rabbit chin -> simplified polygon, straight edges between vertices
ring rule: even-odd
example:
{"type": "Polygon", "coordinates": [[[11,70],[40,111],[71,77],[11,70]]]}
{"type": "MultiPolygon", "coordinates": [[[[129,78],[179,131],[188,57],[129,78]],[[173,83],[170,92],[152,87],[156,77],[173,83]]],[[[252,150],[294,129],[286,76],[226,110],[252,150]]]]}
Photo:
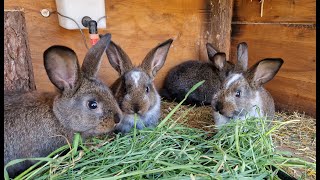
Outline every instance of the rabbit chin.
{"type": "MultiPolygon", "coordinates": [[[[157,95],[155,104],[144,114],[142,115],[137,114],[137,120],[136,125],[137,129],[142,129],[146,127],[155,127],[158,123],[161,114],[160,111],[160,104],[161,100],[159,95],[157,95]]],[[[120,132],[125,133],[129,132],[134,126],[134,118],[135,118],[134,114],[128,114],[124,113],[123,116],[123,118],[120,123],[116,125],[115,130],[116,131],[120,132]]]]}

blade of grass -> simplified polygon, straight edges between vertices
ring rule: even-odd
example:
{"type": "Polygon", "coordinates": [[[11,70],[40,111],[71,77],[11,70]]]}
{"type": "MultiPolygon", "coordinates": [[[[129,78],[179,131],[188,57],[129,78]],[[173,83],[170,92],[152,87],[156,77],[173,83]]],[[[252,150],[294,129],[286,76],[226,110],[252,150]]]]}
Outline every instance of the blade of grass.
{"type": "Polygon", "coordinates": [[[73,146],[73,151],[72,155],[73,157],[76,156],[78,148],[79,145],[81,140],[80,141],[81,138],[80,133],[75,133],[74,136],[73,144],[72,148],[73,146]]]}

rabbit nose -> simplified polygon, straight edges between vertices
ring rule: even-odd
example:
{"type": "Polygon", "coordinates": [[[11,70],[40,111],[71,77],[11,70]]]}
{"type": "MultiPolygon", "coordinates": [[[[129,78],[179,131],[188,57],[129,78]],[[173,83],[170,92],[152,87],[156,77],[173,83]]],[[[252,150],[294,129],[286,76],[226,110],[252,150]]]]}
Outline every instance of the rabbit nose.
{"type": "Polygon", "coordinates": [[[117,113],[117,114],[114,115],[114,121],[115,123],[119,123],[121,120],[121,115],[117,113]]]}
{"type": "Polygon", "coordinates": [[[133,107],[133,109],[134,113],[138,113],[140,108],[139,109],[139,105],[138,104],[134,104],[133,107]]]}
{"type": "Polygon", "coordinates": [[[218,101],[215,106],[216,111],[220,112],[223,108],[223,104],[222,103],[218,101]]]}

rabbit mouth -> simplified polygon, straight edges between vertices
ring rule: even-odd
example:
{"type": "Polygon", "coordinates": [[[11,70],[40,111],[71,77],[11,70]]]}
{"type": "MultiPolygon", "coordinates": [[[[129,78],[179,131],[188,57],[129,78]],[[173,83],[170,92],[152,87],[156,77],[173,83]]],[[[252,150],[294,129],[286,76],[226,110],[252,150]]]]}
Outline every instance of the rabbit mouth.
{"type": "Polygon", "coordinates": [[[233,119],[243,119],[243,118],[245,114],[246,113],[244,113],[240,111],[235,111],[231,113],[228,113],[224,112],[226,113],[218,112],[221,116],[222,116],[230,120],[233,119]]]}
{"type": "Polygon", "coordinates": [[[151,108],[147,108],[141,107],[140,108],[137,106],[135,107],[129,108],[125,108],[123,111],[124,113],[129,115],[133,115],[137,114],[138,116],[142,116],[146,114],[149,110],[151,108]]]}
{"type": "Polygon", "coordinates": [[[235,116],[228,116],[228,114],[220,111],[216,111],[219,115],[225,117],[223,118],[227,118],[230,119],[234,117],[235,116]]]}
{"type": "Polygon", "coordinates": [[[126,114],[134,116],[136,114],[138,116],[143,116],[143,114],[146,114],[141,111],[134,112],[133,110],[128,110],[130,111],[125,112],[126,114]]]}
{"type": "Polygon", "coordinates": [[[221,110],[217,111],[215,109],[215,113],[216,112],[222,116],[224,116],[224,117],[229,119],[233,117],[234,115],[234,113],[230,112],[232,113],[225,111],[221,110]]]}
{"type": "Polygon", "coordinates": [[[231,114],[233,114],[233,117],[240,117],[245,115],[247,113],[243,111],[235,111],[231,114]]]}
{"type": "Polygon", "coordinates": [[[112,127],[110,124],[106,123],[103,123],[99,124],[99,125],[89,129],[83,132],[84,133],[88,135],[99,135],[107,133],[109,133],[113,132],[116,124],[115,123],[112,127]]]}

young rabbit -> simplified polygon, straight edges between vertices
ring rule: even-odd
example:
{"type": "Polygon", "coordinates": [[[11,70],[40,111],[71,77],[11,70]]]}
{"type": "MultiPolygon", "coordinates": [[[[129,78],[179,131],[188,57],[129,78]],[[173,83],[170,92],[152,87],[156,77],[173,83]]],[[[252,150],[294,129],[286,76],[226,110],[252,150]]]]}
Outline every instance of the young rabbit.
{"type": "Polygon", "coordinates": [[[283,60],[279,58],[269,58],[259,61],[248,70],[246,71],[241,71],[235,72],[229,75],[223,83],[221,89],[218,93],[213,96],[212,103],[214,121],[217,126],[227,123],[232,119],[239,119],[244,120],[246,116],[251,117],[266,117],[271,120],[273,119],[275,111],[274,102],[272,97],[269,93],[262,85],[266,83],[272,79],[276,75],[283,63],[283,60]]]}
{"type": "Polygon", "coordinates": [[[231,62],[226,60],[226,55],[223,53],[218,53],[216,49],[209,43],[206,44],[207,52],[210,62],[205,62],[197,60],[192,60],[184,62],[171,69],[165,79],[164,86],[160,93],[161,96],[169,100],[174,100],[178,102],[182,101],[189,90],[197,83],[203,80],[205,80],[204,84],[196,89],[195,91],[188,96],[184,104],[201,105],[211,105],[212,95],[217,92],[221,85],[221,81],[225,79],[227,75],[231,72],[238,66],[243,69],[247,67],[248,56],[247,47],[246,43],[240,43],[238,46],[238,57],[236,65],[231,62]]]}
{"type": "MultiPolygon", "coordinates": [[[[122,117],[122,113],[110,89],[96,78],[101,61],[101,57],[110,42],[111,34],[106,34],[89,50],[84,59],[81,69],[75,52],[67,47],[61,46],[53,46],[47,49],[44,53],[44,65],[49,78],[59,91],[54,93],[44,93],[34,92],[23,94],[13,94],[5,96],[4,100],[4,165],[10,161],[16,159],[34,157],[44,157],[56,149],[67,143],[66,138],[71,143],[75,132],[80,132],[83,138],[90,136],[107,133],[114,129],[115,123],[119,122],[122,117]]],[[[36,162],[25,161],[8,168],[9,176],[15,176],[36,162]]]]}
{"type": "Polygon", "coordinates": [[[145,127],[153,127],[157,125],[160,117],[160,105],[161,99],[153,83],[156,74],[164,64],[171,44],[173,40],[169,39],[152,49],[146,56],[141,65],[135,67],[126,53],[118,45],[111,41],[109,48],[106,51],[109,61],[113,68],[118,71],[120,77],[112,84],[111,88],[123,113],[123,118],[116,127],[116,132],[127,133],[134,127],[134,114],[137,114],[137,122],[136,126],[139,130],[145,127]]]}

